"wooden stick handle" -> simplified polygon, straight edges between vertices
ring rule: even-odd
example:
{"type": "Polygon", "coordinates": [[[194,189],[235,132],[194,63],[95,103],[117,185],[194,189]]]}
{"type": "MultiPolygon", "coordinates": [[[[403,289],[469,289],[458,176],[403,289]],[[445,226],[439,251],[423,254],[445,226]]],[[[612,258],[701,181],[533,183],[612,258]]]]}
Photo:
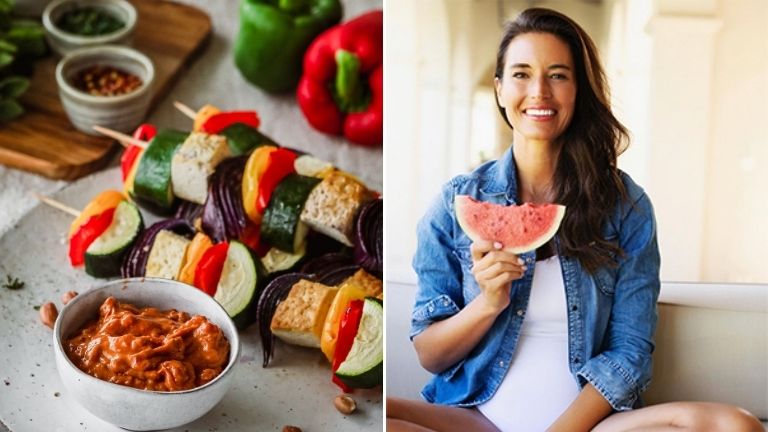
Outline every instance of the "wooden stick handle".
{"type": "Polygon", "coordinates": [[[73,216],[76,217],[80,215],[79,211],[53,199],[38,193],[34,192],[33,194],[37,199],[46,204],[50,206],[60,210],[73,216]]]}
{"type": "Polygon", "coordinates": [[[175,100],[174,105],[175,107],[189,118],[194,120],[196,118],[197,114],[193,109],[186,105],[180,102],[176,101],[175,100]]]}
{"type": "Polygon", "coordinates": [[[117,131],[116,131],[96,125],[94,125],[93,129],[100,133],[104,135],[112,138],[120,142],[123,146],[128,147],[131,145],[135,145],[140,147],[144,149],[147,147],[148,143],[144,141],[138,140],[130,136],[117,131]]]}

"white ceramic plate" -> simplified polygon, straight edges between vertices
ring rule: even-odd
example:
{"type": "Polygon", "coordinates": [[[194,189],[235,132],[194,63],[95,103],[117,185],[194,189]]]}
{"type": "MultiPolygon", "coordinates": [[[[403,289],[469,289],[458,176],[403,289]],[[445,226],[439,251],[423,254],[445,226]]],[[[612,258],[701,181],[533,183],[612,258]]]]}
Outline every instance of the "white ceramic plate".
{"type": "MultiPolygon", "coordinates": [[[[85,430],[98,431],[123,431],[89,414],[68,395],[56,372],[51,330],[40,323],[36,306],[52,300],[61,309],[60,295],[69,290],[83,292],[105,281],[87,276],[82,268],[72,268],[68,263],[66,236],[72,216],[44,205],[39,205],[31,210],[21,221],[0,239],[0,286],[4,283],[7,274],[25,282],[24,289],[15,291],[0,287],[0,420],[13,432],[46,430],[51,431],[85,430]]],[[[382,389],[358,391],[353,395],[358,404],[358,410],[350,416],[343,416],[333,407],[333,398],[341,392],[331,382],[331,369],[320,350],[290,346],[278,341],[273,360],[268,368],[262,368],[262,350],[256,324],[240,332],[243,349],[240,364],[231,388],[220,404],[199,420],[173,430],[280,431],[284,425],[295,425],[306,431],[376,431],[383,430],[382,389]]],[[[121,187],[119,168],[113,168],[79,180],[56,194],[54,198],[75,208],[82,208],[91,198],[104,189],[121,187]]],[[[146,211],[142,211],[148,224],[155,220],[146,211]]]]}

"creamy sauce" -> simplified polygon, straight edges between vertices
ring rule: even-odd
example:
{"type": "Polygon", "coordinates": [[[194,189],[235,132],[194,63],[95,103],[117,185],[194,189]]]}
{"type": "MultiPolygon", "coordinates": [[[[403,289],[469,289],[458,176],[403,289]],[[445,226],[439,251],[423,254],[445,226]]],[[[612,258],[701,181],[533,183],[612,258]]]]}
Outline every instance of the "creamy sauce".
{"type": "Polygon", "coordinates": [[[65,342],[65,349],[70,360],[84,372],[103,380],[140,389],[159,391],[177,391],[191,389],[207,383],[219,375],[227,363],[230,346],[221,329],[203,316],[191,316],[187,313],[175,310],[161,311],[155,308],[138,308],[130,304],[118,302],[115,298],[109,296],[99,308],[99,319],[88,324],[73,337],[65,342]]]}

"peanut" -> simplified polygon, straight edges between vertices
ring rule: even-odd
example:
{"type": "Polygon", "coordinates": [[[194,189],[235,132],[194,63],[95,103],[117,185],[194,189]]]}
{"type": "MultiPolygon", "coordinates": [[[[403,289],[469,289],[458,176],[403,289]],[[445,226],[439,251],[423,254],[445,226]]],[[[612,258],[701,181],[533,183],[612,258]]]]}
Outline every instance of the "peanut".
{"type": "Polygon", "coordinates": [[[47,302],[40,307],[40,319],[42,323],[52,329],[56,320],[58,315],[58,311],[54,303],[50,302],[47,302]]]}
{"type": "Polygon", "coordinates": [[[70,301],[79,294],[75,291],[67,291],[62,295],[61,300],[64,305],[67,305],[69,301],[70,301]]]}
{"type": "Polygon", "coordinates": [[[287,425],[283,427],[282,432],[302,432],[301,428],[294,426],[291,425],[287,425]]]}
{"type": "Polygon", "coordinates": [[[337,396],[334,400],[334,405],[339,412],[345,415],[348,415],[355,411],[356,407],[356,403],[353,398],[344,394],[342,394],[337,396]]]}

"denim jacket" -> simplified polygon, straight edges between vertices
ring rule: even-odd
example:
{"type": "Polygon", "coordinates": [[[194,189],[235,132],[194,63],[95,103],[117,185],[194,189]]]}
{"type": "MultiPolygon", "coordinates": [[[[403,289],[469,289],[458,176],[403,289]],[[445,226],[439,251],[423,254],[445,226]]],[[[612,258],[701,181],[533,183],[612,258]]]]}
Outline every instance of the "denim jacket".
{"type": "MultiPolygon", "coordinates": [[[[657,320],[656,304],[660,287],[659,275],[660,263],[652,204],[644,191],[625,174],[621,174],[630,201],[619,204],[603,230],[604,239],[617,242],[625,253],[615,268],[600,268],[593,274],[588,273],[575,258],[560,254],[567,306],[569,367],[580,389],[589,381],[616,410],[627,410],[641,405],[640,395],[651,381],[653,338],[657,320]]],[[[418,276],[418,286],[410,333],[411,340],[434,322],[451,317],[478,295],[480,290],[471,272],[470,240],[456,222],[453,202],[456,195],[467,194],[479,200],[508,205],[517,203],[515,164],[511,148],[499,160],[486,163],[469,174],[455,177],[443,187],[442,192],[418,224],[418,247],[412,264],[418,276]]],[[[510,366],[525,316],[533,278],[535,250],[520,255],[528,267],[522,278],[513,282],[510,293],[511,301],[478,344],[465,358],[432,378],[422,391],[422,396],[429,402],[460,406],[473,406],[489,400],[497,390],[510,366]]]]}

